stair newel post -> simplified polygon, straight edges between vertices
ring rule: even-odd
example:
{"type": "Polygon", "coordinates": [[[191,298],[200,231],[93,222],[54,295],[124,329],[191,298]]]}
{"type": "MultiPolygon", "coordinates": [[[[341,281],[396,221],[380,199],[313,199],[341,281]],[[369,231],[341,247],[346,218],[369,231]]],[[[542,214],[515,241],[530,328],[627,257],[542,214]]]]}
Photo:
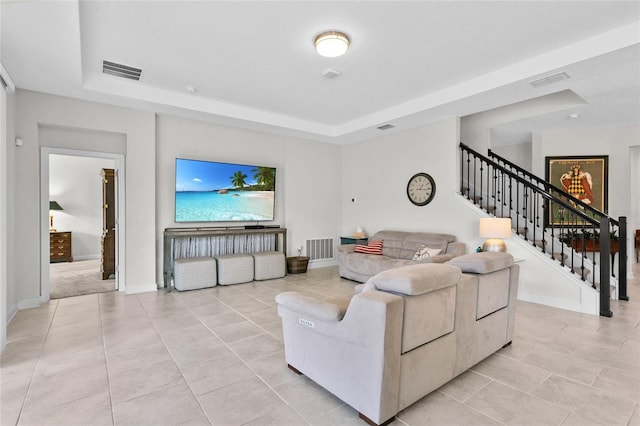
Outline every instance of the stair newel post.
{"type": "Polygon", "coordinates": [[[484,164],[484,160],[480,159],[480,193],[478,201],[479,203],[481,208],[483,208],[483,199],[484,201],[483,192],[483,184],[484,164]]]}
{"type": "Polygon", "coordinates": [[[612,312],[610,309],[610,265],[608,261],[602,261],[603,254],[608,259],[610,251],[609,217],[602,217],[600,221],[600,253],[601,258],[600,267],[600,316],[612,317],[612,312]]]}
{"type": "Polygon", "coordinates": [[[477,197],[476,193],[477,185],[476,181],[477,177],[477,157],[474,152],[473,157],[473,167],[472,167],[474,172],[473,179],[473,200],[477,205],[477,197]]]}
{"type": "Polygon", "coordinates": [[[520,188],[522,184],[516,181],[516,234],[520,235],[519,219],[520,217],[520,188]]]}
{"type": "Polygon", "coordinates": [[[619,223],[618,228],[619,237],[618,268],[619,300],[629,301],[627,293],[627,263],[628,259],[627,252],[627,219],[624,215],[618,218],[619,223]]]}
{"type": "Polygon", "coordinates": [[[524,188],[523,205],[523,213],[524,227],[525,227],[524,231],[525,241],[528,241],[528,225],[530,221],[528,206],[529,193],[530,189],[526,187],[524,188]]]}
{"type": "Polygon", "coordinates": [[[471,199],[471,154],[468,149],[467,152],[467,199],[471,199]]]}
{"type": "Polygon", "coordinates": [[[464,190],[464,149],[462,143],[461,143],[459,147],[460,149],[460,194],[464,196],[465,191],[464,190]]]}

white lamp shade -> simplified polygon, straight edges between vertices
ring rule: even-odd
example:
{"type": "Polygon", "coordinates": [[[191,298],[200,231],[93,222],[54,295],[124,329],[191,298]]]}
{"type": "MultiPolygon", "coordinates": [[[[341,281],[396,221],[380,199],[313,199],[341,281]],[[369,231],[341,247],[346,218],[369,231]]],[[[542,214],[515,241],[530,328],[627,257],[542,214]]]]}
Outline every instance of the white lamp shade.
{"type": "Polygon", "coordinates": [[[512,234],[511,233],[511,218],[481,218],[480,220],[479,233],[480,237],[487,238],[510,238],[512,234]]]}
{"type": "Polygon", "coordinates": [[[321,34],[316,37],[314,42],[316,50],[321,56],[328,57],[337,57],[343,55],[349,49],[350,39],[346,34],[335,31],[329,31],[321,34]]]}

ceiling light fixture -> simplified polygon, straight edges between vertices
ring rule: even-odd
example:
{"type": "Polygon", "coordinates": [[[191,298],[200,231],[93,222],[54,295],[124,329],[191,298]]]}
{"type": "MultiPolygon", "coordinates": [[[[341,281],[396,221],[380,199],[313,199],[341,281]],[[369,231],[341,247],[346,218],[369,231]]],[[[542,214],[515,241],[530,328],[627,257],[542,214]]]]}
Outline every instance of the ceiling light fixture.
{"type": "Polygon", "coordinates": [[[337,57],[343,55],[348,50],[350,43],[350,38],[344,33],[337,31],[327,31],[316,36],[314,43],[317,53],[325,57],[337,57]]]}

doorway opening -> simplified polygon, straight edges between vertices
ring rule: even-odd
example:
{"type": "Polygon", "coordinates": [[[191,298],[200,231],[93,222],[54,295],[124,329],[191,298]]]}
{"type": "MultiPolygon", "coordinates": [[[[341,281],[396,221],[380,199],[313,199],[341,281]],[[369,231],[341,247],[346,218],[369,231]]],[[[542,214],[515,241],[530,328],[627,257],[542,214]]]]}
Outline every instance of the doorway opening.
{"type": "Polygon", "coordinates": [[[120,279],[123,269],[123,257],[119,248],[124,246],[123,233],[119,224],[124,211],[123,174],[124,155],[51,148],[42,148],[41,159],[42,172],[41,193],[42,213],[43,211],[41,299],[46,300],[124,289],[120,279]]]}

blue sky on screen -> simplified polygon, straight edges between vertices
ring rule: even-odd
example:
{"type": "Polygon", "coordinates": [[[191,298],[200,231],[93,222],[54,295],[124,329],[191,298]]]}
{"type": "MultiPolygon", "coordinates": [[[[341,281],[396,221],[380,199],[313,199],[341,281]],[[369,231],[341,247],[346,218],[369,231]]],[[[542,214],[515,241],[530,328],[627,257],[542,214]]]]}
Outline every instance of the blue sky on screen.
{"type": "Polygon", "coordinates": [[[245,182],[247,185],[256,184],[252,170],[257,166],[213,162],[184,159],[176,159],[176,191],[208,191],[226,188],[233,188],[231,181],[231,176],[239,170],[246,175],[245,182]]]}

